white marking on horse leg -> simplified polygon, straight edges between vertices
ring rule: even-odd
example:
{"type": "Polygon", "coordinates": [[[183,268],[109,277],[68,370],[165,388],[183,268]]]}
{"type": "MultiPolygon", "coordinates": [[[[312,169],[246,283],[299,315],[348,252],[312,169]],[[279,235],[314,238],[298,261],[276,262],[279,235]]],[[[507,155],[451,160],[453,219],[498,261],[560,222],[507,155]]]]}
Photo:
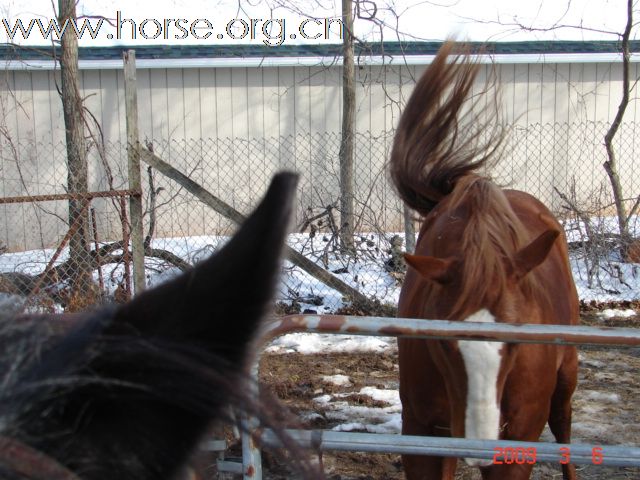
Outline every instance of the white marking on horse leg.
{"type": "MultiPolygon", "coordinates": [[[[467,375],[467,399],[465,417],[465,438],[474,439],[498,439],[499,435],[500,409],[497,397],[497,383],[501,362],[500,352],[503,346],[503,342],[471,341],[459,341],[459,347],[464,363],[467,375]]],[[[468,317],[465,321],[493,323],[496,319],[488,310],[483,309],[468,317]]],[[[487,459],[464,458],[467,464],[473,466],[489,466],[492,462],[487,459]]]]}

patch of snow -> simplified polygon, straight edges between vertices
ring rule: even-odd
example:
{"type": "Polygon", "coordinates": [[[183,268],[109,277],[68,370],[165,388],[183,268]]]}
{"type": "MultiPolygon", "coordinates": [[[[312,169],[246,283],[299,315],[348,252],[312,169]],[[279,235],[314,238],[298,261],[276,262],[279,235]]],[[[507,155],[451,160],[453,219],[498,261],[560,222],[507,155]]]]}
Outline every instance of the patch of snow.
{"type": "Polygon", "coordinates": [[[604,362],[597,360],[585,360],[579,356],[579,361],[586,366],[592,367],[595,368],[600,368],[605,367],[606,364],[604,362]]]}
{"type": "Polygon", "coordinates": [[[337,425],[331,429],[334,431],[343,431],[347,432],[352,431],[364,431],[368,433],[393,434],[399,434],[401,431],[401,419],[400,415],[392,415],[388,421],[376,424],[367,424],[359,422],[350,422],[337,425]]]}
{"type": "Polygon", "coordinates": [[[351,386],[352,384],[349,376],[343,375],[338,374],[336,375],[326,376],[322,376],[322,380],[327,383],[330,383],[337,386],[351,386]]]}
{"type": "Polygon", "coordinates": [[[601,405],[595,404],[587,404],[589,405],[585,405],[581,408],[581,412],[585,414],[586,415],[594,417],[601,414],[604,409],[605,408],[601,405]]]}
{"type": "Polygon", "coordinates": [[[396,342],[395,338],[389,337],[377,337],[346,335],[318,334],[302,333],[292,333],[277,338],[264,350],[269,353],[296,353],[309,354],[330,353],[353,352],[366,352],[379,353],[387,351],[392,348],[395,348],[396,342]]]}
{"type": "Polygon", "coordinates": [[[620,403],[620,396],[615,393],[609,393],[591,390],[587,390],[582,392],[586,399],[606,403],[620,403]]]}
{"type": "Polygon", "coordinates": [[[350,431],[359,431],[366,430],[366,428],[365,424],[357,422],[353,422],[349,423],[346,423],[338,425],[332,428],[333,431],[349,432],[350,431]]]}
{"type": "Polygon", "coordinates": [[[323,419],[324,417],[316,412],[310,411],[306,412],[300,412],[298,413],[298,417],[303,421],[307,421],[311,422],[311,421],[323,419]]]}
{"type": "Polygon", "coordinates": [[[341,422],[331,430],[338,431],[364,431],[372,433],[391,433],[396,434],[401,432],[401,406],[398,390],[385,390],[372,387],[365,387],[360,390],[359,394],[368,396],[374,400],[385,402],[389,406],[381,407],[372,407],[348,404],[349,402],[341,399],[350,397],[354,393],[340,393],[333,395],[324,395],[313,400],[326,408],[325,414],[328,419],[341,422]]]}
{"type": "Polygon", "coordinates": [[[367,395],[374,400],[378,401],[382,401],[392,405],[400,406],[400,399],[398,390],[390,390],[386,389],[384,390],[372,387],[363,387],[359,393],[363,395],[367,395]]]}
{"type": "Polygon", "coordinates": [[[317,397],[313,398],[313,401],[319,404],[328,404],[331,400],[331,395],[330,395],[326,394],[328,395],[324,395],[317,397]]]}
{"type": "Polygon", "coordinates": [[[596,315],[606,318],[615,318],[613,317],[626,318],[631,317],[636,315],[636,311],[632,309],[605,309],[596,315]]]}
{"type": "Polygon", "coordinates": [[[581,441],[583,436],[587,438],[594,437],[607,438],[612,430],[612,425],[596,421],[594,422],[574,422],[572,425],[572,436],[574,442],[581,441]]]}
{"type": "Polygon", "coordinates": [[[351,420],[355,418],[362,420],[368,420],[369,422],[376,420],[376,424],[388,421],[394,415],[400,415],[399,408],[395,406],[379,408],[356,405],[351,405],[347,402],[341,401],[329,403],[330,410],[326,412],[326,417],[339,420],[351,420]]]}
{"type": "Polygon", "coordinates": [[[371,433],[392,434],[400,434],[402,430],[401,414],[391,415],[389,420],[385,422],[378,424],[371,424],[366,426],[367,431],[371,433]]]}
{"type": "Polygon", "coordinates": [[[599,303],[622,301],[632,301],[640,298],[640,271],[637,264],[630,264],[610,259],[611,268],[600,268],[599,277],[589,281],[588,269],[584,261],[574,254],[570,258],[570,263],[579,298],[586,302],[595,301],[599,303]],[[616,275],[611,274],[615,271],[616,275]]]}

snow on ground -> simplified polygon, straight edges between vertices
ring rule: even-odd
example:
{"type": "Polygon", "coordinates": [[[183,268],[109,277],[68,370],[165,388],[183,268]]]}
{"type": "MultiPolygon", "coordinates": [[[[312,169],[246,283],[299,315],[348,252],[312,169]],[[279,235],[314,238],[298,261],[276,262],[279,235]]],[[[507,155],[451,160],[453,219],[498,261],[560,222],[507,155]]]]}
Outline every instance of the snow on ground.
{"type": "MultiPolygon", "coordinates": [[[[637,408],[637,399],[640,394],[640,384],[637,380],[637,373],[640,368],[640,356],[637,351],[626,349],[614,350],[590,348],[580,352],[579,384],[573,400],[573,443],[638,446],[640,441],[640,413],[637,408]]],[[[359,369],[351,374],[317,375],[326,386],[315,389],[313,401],[316,407],[301,415],[304,420],[325,420],[334,431],[354,431],[374,433],[401,433],[401,405],[397,388],[397,378],[390,375],[391,371],[368,371],[359,369]]],[[[542,436],[543,441],[556,441],[547,427],[542,436]]],[[[341,371],[338,367],[345,368],[339,363],[334,371],[341,371]]],[[[319,360],[315,358],[310,365],[319,360]]],[[[397,363],[392,370],[397,370],[397,363]]]]}
{"type": "MultiPolygon", "coordinates": [[[[389,233],[384,235],[367,234],[358,236],[357,246],[359,253],[357,260],[336,255],[329,239],[320,235],[312,238],[305,234],[294,234],[289,236],[289,245],[331,272],[342,281],[385,304],[396,305],[400,289],[399,282],[383,268],[389,257],[389,240],[396,235],[404,239],[404,234],[389,233]]],[[[623,263],[614,255],[602,260],[599,276],[588,276],[589,266],[578,249],[571,257],[571,266],[581,300],[602,302],[640,300],[640,264],[623,263]]],[[[285,274],[279,289],[279,299],[287,303],[295,302],[299,304],[302,311],[321,313],[331,312],[343,306],[343,298],[338,292],[328,287],[287,261],[285,265],[285,274]]],[[[227,241],[228,237],[210,236],[194,236],[182,238],[153,239],[153,248],[164,249],[174,253],[190,263],[198,262],[217,250],[227,241]]],[[[33,275],[42,272],[54,253],[53,248],[23,252],[7,253],[0,255],[0,272],[17,272],[33,275]]],[[[146,258],[148,284],[152,286],[163,282],[179,273],[178,269],[156,259],[146,258]]],[[[120,264],[103,267],[103,275],[107,292],[112,293],[123,278],[123,268],[120,264]]],[[[54,264],[59,264],[68,259],[68,249],[64,248],[54,264]]],[[[577,234],[570,232],[570,239],[577,234]]]]}
{"type": "Polygon", "coordinates": [[[601,317],[608,318],[626,318],[635,316],[638,313],[632,309],[606,309],[596,314],[601,317]]]}
{"type": "Polygon", "coordinates": [[[343,393],[331,395],[322,395],[313,400],[326,408],[325,415],[330,420],[337,420],[341,422],[332,430],[337,431],[365,431],[371,433],[399,433],[401,428],[401,405],[398,390],[384,390],[371,387],[365,387],[353,394],[364,395],[385,405],[373,407],[367,406],[351,405],[344,399],[353,395],[343,393]],[[352,419],[359,419],[353,422],[352,419]]]}
{"type": "Polygon", "coordinates": [[[592,400],[596,402],[609,403],[620,403],[620,396],[616,393],[610,393],[590,390],[588,391],[583,391],[583,394],[587,400],[592,400]]]}
{"type": "MultiPolygon", "coordinates": [[[[382,268],[387,258],[390,234],[383,237],[369,234],[359,238],[360,255],[357,261],[336,257],[327,247],[327,241],[319,236],[313,240],[304,234],[290,235],[289,244],[325,267],[346,283],[387,304],[396,304],[400,288],[398,281],[382,268]]],[[[351,394],[370,397],[375,406],[354,406],[345,401],[344,394],[318,396],[314,401],[328,406],[329,414],[341,422],[335,429],[347,431],[354,430],[389,433],[400,431],[400,404],[397,389],[382,389],[367,387],[351,394]]],[[[571,266],[581,300],[603,302],[640,299],[640,265],[623,263],[614,257],[606,259],[598,277],[589,279],[588,265],[578,252],[571,257],[571,266]]],[[[395,338],[341,335],[324,335],[297,333],[279,337],[266,348],[267,352],[284,354],[294,352],[306,354],[332,353],[360,351],[375,354],[396,348],[395,338]]],[[[281,302],[298,302],[302,311],[321,313],[333,311],[344,305],[340,293],[328,288],[298,268],[286,261],[285,274],[279,289],[281,302]]],[[[577,438],[605,438],[613,426],[604,420],[618,404],[628,402],[615,393],[592,389],[577,392],[576,402],[581,412],[575,419],[574,429],[577,438]]],[[[152,247],[170,250],[193,264],[221,247],[227,239],[223,237],[202,236],[173,239],[155,239],[152,247]]],[[[20,272],[33,275],[42,271],[53,254],[54,250],[38,250],[29,252],[7,253],[0,256],[0,272],[20,272]]],[[[605,355],[594,356],[590,354],[581,354],[581,366],[590,372],[594,381],[607,381],[609,374],[603,369],[616,360],[605,355]]],[[[178,274],[178,268],[169,268],[155,259],[147,259],[148,285],[156,285],[178,274]]],[[[107,291],[113,292],[123,277],[122,265],[103,269],[107,291]]],[[[601,312],[603,318],[633,316],[636,311],[611,309],[601,312]]],[[[323,380],[336,385],[348,386],[351,382],[347,375],[336,375],[323,380]]],[[[0,308],[16,300],[5,295],[0,297],[0,308]]],[[[66,261],[69,252],[65,248],[56,263],[66,261]]]]}
{"type": "MultiPolygon", "coordinates": [[[[564,226],[568,241],[576,246],[570,256],[570,262],[579,297],[586,302],[595,301],[600,303],[622,301],[631,301],[640,299],[640,264],[625,263],[617,252],[602,255],[597,259],[600,267],[591,276],[589,272],[593,266],[593,259],[586,254],[580,243],[587,239],[586,230],[582,222],[566,221],[564,226]]],[[[619,231],[616,217],[602,217],[593,219],[592,229],[601,234],[617,235],[619,231]]],[[[630,219],[629,225],[634,236],[640,236],[640,217],[635,216],[630,219]]]]}
{"type": "Polygon", "coordinates": [[[327,375],[322,377],[323,381],[337,386],[351,386],[352,384],[349,377],[345,375],[338,374],[336,375],[327,375]]]}
{"type": "Polygon", "coordinates": [[[361,352],[366,351],[374,353],[378,353],[387,350],[395,345],[395,338],[347,335],[294,333],[281,336],[273,341],[265,350],[269,353],[291,353],[296,352],[306,354],[334,353],[360,351],[361,352]]]}
{"type": "Polygon", "coordinates": [[[632,301],[640,299],[640,265],[617,262],[613,262],[609,265],[604,265],[599,277],[592,280],[590,285],[587,273],[587,267],[583,260],[573,256],[570,261],[573,274],[579,298],[586,302],[595,301],[599,303],[626,301],[632,301]]]}

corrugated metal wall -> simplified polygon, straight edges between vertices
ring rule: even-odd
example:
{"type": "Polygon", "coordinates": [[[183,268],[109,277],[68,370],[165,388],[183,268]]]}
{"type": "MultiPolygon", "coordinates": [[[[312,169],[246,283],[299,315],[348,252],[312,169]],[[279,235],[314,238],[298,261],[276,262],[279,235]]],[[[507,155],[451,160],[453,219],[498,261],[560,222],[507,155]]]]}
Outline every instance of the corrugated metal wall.
{"type": "MultiPolygon", "coordinates": [[[[225,199],[236,199],[239,210],[246,211],[261,194],[271,173],[282,168],[299,169],[304,177],[300,203],[301,209],[335,199],[337,185],[331,177],[337,164],[335,138],[340,129],[342,101],[340,67],[288,67],[238,68],[139,70],[137,79],[141,139],[154,142],[168,160],[225,199]]],[[[604,178],[602,136],[607,123],[614,117],[621,94],[621,64],[545,64],[498,64],[497,75],[501,86],[504,122],[514,126],[503,163],[495,174],[504,183],[528,190],[557,207],[552,187],[566,188],[575,176],[585,200],[604,178]]],[[[62,109],[56,90],[57,71],[4,71],[0,77],[1,138],[0,145],[0,196],[63,193],[66,179],[62,109]]],[[[380,211],[380,225],[389,230],[400,230],[399,205],[385,182],[383,167],[401,107],[424,67],[400,66],[365,66],[357,69],[358,186],[364,198],[374,198],[371,211],[380,211]]],[[[82,70],[81,81],[86,107],[96,122],[89,121],[94,138],[103,138],[107,149],[91,149],[91,189],[106,189],[109,169],[116,188],[126,185],[124,90],[122,72],[113,70],[82,70]]],[[[42,223],[51,211],[65,219],[66,202],[53,202],[39,206],[19,205],[0,207],[0,216],[7,219],[0,232],[0,240],[13,250],[53,245],[65,230],[64,221],[54,221],[44,234],[42,223]]],[[[171,236],[217,233],[204,207],[185,202],[159,217],[158,235],[171,236]]],[[[638,104],[634,101],[625,116],[627,122],[620,142],[628,167],[632,169],[636,143],[635,124],[638,104]]],[[[481,92],[490,67],[484,65],[473,93],[481,92]]],[[[106,216],[101,223],[104,237],[118,235],[106,216]]],[[[173,193],[177,188],[159,178],[157,183],[173,193]]],[[[631,76],[638,77],[638,64],[633,64],[631,76]]],[[[630,173],[627,188],[635,188],[630,173]]]]}
{"type": "MultiPolygon", "coordinates": [[[[310,133],[339,131],[342,98],[339,67],[266,67],[262,68],[158,69],[138,70],[138,97],[140,112],[140,130],[143,137],[158,139],[208,138],[257,138],[310,133]]],[[[497,68],[507,122],[523,125],[542,123],[580,123],[586,121],[609,121],[615,113],[620,98],[621,64],[540,64],[500,64],[497,68]]],[[[3,121],[14,139],[56,143],[64,140],[61,105],[56,90],[56,73],[49,71],[6,71],[1,74],[3,121]]],[[[365,66],[357,69],[358,131],[378,133],[393,128],[397,120],[400,103],[405,101],[423,67],[381,66],[365,66]]],[[[119,70],[87,70],[81,72],[81,86],[86,99],[86,106],[100,123],[106,141],[122,141],[125,137],[123,77],[119,70]]],[[[484,65],[477,84],[484,84],[489,67],[484,65]]],[[[625,118],[634,121],[638,110],[635,103],[625,118]]],[[[638,64],[633,63],[631,76],[636,79],[638,64]]]]}

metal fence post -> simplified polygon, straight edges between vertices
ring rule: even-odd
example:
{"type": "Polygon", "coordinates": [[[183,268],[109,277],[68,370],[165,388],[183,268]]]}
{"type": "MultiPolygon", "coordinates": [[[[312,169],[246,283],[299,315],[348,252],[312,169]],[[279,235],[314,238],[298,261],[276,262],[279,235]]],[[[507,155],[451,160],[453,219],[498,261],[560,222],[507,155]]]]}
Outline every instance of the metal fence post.
{"type": "MultiPolygon", "coordinates": [[[[261,451],[257,444],[253,434],[259,425],[258,420],[254,417],[247,414],[243,413],[241,422],[242,426],[242,434],[243,476],[243,480],[262,480],[262,464],[261,451]]],[[[256,360],[252,368],[252,377],[253,381],[250,386],[251,393],[257,398],[259,394],[258,378],[259,360],[256,360]]]]}

